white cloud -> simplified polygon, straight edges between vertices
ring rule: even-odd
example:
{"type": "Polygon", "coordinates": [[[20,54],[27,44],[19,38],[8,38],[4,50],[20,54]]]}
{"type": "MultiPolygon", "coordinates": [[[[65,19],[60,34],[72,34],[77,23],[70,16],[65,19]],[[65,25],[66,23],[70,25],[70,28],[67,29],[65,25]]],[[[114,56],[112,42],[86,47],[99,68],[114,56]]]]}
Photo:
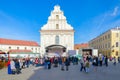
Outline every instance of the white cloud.
{"type": "Polygon", "coordinates": [[[117,5],[114,9],[113,13],[110,15],[115,16],[116,16],[118,12],[119,7],[117,5]]]}
{"type": "Polygon", "coordinates": [[[85,37],[85,35],[83,35],[83,39],[85,39],[87,40],[85,41],[88,41],[98,36],[104,32],[114,27],[119,26],[120,26],[120,21],[119,16],[120,16],[119,12],[120,14],[119,7],[115,7],[113,13],[112,10],[110,10],[106,11],[106,12],[94,17],[80,25],[82,27],[86,26],[84,30],[87,32],[85,37]],[[86,39],[86,37],[87,36],[89,36],[89,38],[86,39]],[[112,16],[111,14],[112,11],[112,16]]]}

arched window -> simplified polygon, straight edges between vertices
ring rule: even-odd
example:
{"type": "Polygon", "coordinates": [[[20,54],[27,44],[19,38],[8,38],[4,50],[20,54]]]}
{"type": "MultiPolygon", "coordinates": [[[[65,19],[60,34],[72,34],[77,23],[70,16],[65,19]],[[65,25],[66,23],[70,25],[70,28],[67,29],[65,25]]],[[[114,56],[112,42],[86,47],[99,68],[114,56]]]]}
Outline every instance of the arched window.
{"type": "Polygon", "coordinates": [[[59,37],[58,34],[55,38],[55,44],[59,44],[59,37]]]}
{"type": "Polygon", "coordinates": [[[56,24],[56,29],[59,29],[59,24],[56,24]]]}
{"type": "Polygon", "coordinates": [[[118,42],[116,42],[116,47],[118,47],[118,42]]]}
{"type": "Polygon", "coordinates": [[[25,47],[25,50],[27,50],[27,47],[25,47]]]}
{"type": "Polygon", "coordinates": [[[17,47],[17,50],[19,50],[19,47],[17,47]]]}
{"type": "Polygon", "coordinates": [[[116,56],[118,56],[118,51],[116,51],[116,56]]]}
{"type": "Polygon", "coordinates": [[[8,48],[11,49],[11,46],[8,48]]]}
{"type": "Polygon", "coordinates": [[[59,19],[59,15],[56,15],[56,19],[59,19]]]}

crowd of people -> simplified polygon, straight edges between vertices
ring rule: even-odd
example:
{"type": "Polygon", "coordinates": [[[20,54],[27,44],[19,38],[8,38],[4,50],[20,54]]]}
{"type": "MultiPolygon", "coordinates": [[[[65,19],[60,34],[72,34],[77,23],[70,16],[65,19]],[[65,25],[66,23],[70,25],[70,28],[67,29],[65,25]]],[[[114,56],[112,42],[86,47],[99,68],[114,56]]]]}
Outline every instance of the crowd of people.
{"type": "Polygon", "coordinates": [[[20,74],[22,69],[29,68],[29,65],[34,63],[32,63],[33,61],[29,58],[24,58],[18,59],[16,58],[14,59],[15,58],[11,59],[10,64],[10,66],[12,74],[20,74]]]}
{"type": "Polygon", "coordinates": [[[113,61],[113,65],[116,65],[117,62],[120,63],[120,57],[116,58],[116,57],[111,58],[111,57],[109,58],[106,56],[92,56],[88,54],[84,55],[83,55],[81,59],[79,59],[76,57],[51,57],[37,58],[39,57],[35,58],[21,58],[19,59],[15,58],[11,59],[10,63],[10,67],[12,72],[12,74],[19,74],[23,72],[20,70],[27,68],[29,68],[30,65],[37,67],[42,66],[45,68],[43,69],[48,69],[60,67],[61,71],[66,71],[64,70],[68,71],[69,70],[69,66],[72,65],[77,65],[79,66],[78,64],[80,64],[80,72],[81,71],[85,70],[83,71],[87,73],[89,72],[90,66],[94,67],[94,71],[97,71],[97,67],[100,66],[102,67],[104,64],[107,68],[108,66],[108,61],[113,61]]]}
{"type": "Polygon", "coordinates": [[[60,57],[53,57],[51,58],[47,57],[45,58],[19,58],[21,59],[14,58],[10,60],[10,67],[12,74],[18,74],[22,73],[21,70],[27,68],[29,68],[30,65],[37,67],[40,66],[44,66],[45,69],[51,69],[52,64],[55,68],[56,67],[61,66],[61,70],[64,70],[64,66],[66,66],[66,70],[70,69],[67,67],[70,65],[70,61],[75,62],[72,64],[78,64],[78,58],[74,58],[60,57]]]}
{"type": "Polygon", "coordinates": [[[56,67],[60,66],[62,71],[64,71],[65,69],[66,66],[66,70],[67,72],[69,69],[70,64],[73,63],[73,65],[78,64],[78,60],[79,61],[77,57],[54,57],[50,58],[49,57],[45,58],[44,64],[44,68],[47,69],[51,69],[51,66],[56,67]]]}
{"type": "Polygon", "coordinates": [[[117,62],[120,63],[120,57],[116,58],[116,57],[111,58],[113,57],[108,58],[108,57],[103,55],[97,56],[93,56],[86,54],[88,55],[83,55],[83,56],[80,60],[81,68],[80,66],[80,71],[84,70],[87,74],[88,73],[90,68],[90,66],[94,67],[94,71],[97,71],[97,67],[100,66],[101,68],[104,64],[107,68],[108,66],[108,61],[112,61],[114,66],[115,66],[117,62]]]}

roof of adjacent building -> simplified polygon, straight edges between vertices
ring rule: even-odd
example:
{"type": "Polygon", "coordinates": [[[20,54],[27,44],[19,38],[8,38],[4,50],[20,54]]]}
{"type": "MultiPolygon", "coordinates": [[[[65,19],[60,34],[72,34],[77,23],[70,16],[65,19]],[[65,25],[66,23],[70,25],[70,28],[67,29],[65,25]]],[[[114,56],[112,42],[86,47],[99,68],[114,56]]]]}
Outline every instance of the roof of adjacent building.
{"type": "Polygon", "coordinates": [[[39,46],[39,44],[37,42],[31,41],[20,40],[16,40],[8,39],[0,38],[0,44],[5,45],[15,45],[28,46],[39,46]]]}
{"type": "Polygon", "coordinates": [[[88,43],[84,43],[80,44],[75,44],[74,46],[74,50],[81,48],[87,48],[88,47],[88,43]]]}

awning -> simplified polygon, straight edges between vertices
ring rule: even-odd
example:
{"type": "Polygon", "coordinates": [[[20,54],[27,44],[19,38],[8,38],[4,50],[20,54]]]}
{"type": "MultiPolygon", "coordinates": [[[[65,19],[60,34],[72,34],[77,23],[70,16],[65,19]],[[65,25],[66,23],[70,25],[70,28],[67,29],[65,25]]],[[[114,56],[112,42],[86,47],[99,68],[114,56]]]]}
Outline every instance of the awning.
{"type": "Polygon", "coordinates": [[[47,46],[46,49],[56,48],[60,48],[65,49],[67,48],[61,45],[49,45],[51,46],[47,46]]]}

